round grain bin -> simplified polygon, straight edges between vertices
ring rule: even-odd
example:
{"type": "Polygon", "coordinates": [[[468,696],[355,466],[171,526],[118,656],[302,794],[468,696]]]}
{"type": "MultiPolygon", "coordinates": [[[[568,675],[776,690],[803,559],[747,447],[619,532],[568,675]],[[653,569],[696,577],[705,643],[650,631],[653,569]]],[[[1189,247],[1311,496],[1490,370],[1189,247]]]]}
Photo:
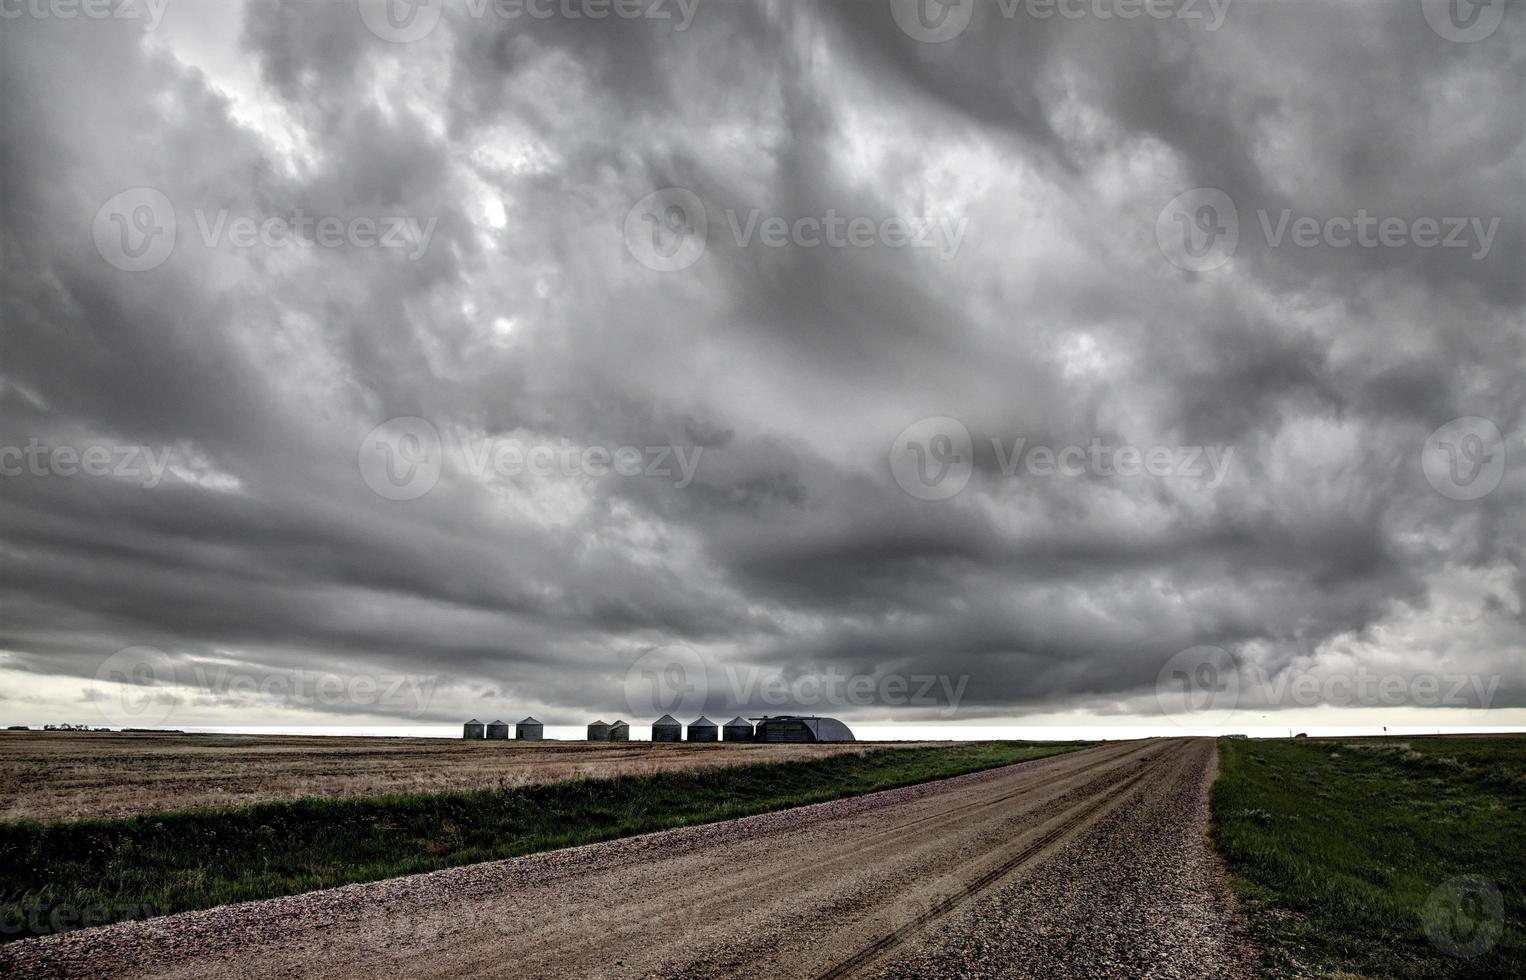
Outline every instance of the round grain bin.
{"type": "Polygon", "coordinates": [[[510,737],[510,726],[505,722],[501,720],[496,720],[487,725],[485,733],[488,740],[508,740],[510,737]]]}
{"type": "Polygon", "coordinates": [[[719,730],[717,725],[702,715],[688,726],[688,742],[715,742],[719,740],[719,730]]]}
{"type": "Polygon", "coordinates": [[[464,724],[463,729],[463,737],[467,739],[480,739],[484,738],[485,728],[484,724],[476,719],[471,719],[464,724]]]}
{"type": "Polygon", "coordinates": [[[629,724],[620,719],[610,724],[609,729],[609,740],[613,742],[629,742],[629,724]]]}
{"type": "Polygon", "coordinates": [[[682,724],[668,714],[666,714],[652,724],[652,742],[678,742],[682,740],[682,724]]]}
{"type": "Polygon", "coordinates": [[[516,725],[516,738],[520,740],[543,740],[543,724],[532,717],[527,717],[516,725]]]}
{"type": "Polygon", "coordinates": [[[722,733],[724,741],[733,742],[731,741],[748,742],[753,740],[754,731],[751,722],[739,716],[723,726],[722,733]]]}
{"type": "Polygon", "coordinates": [[[602,720],[598,720],[587,725],[587,741],[608,741],[610,737],[610,725],[602,720]]]}

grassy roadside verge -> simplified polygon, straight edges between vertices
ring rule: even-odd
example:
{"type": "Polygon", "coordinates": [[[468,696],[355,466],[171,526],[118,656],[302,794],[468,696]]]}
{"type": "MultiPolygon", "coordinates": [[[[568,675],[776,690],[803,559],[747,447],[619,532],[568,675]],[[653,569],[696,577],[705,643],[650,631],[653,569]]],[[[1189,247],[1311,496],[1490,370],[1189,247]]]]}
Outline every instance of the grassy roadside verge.
{"type": "Polygon", "coordinates": [[[1266,952],[1267,976],[1397,980],[1519,978],[1526,970],[1526,738],[1445,738],[1394,740],[1220,741],[1220,776],[1212,795],[1215,842],[1227,859],[1253,935],[1266,952]]]}
{"type": "Polygon", "coordinates": [[[0,943],[39,934],[386,878],[766,812],[959,775],[1083,748],[1083,743],[990,742],[886,750],[807,761],[584,780],[508,789],[367,798],[309,799],[107,820],[0,822],[0,943]]]}

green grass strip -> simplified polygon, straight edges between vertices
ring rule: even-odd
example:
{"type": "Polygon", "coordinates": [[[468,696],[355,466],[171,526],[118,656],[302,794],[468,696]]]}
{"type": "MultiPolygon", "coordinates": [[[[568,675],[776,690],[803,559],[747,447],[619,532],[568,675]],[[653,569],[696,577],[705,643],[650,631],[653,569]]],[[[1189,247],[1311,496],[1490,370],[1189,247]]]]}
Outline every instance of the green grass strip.
{"type": "Polygon", "coordinates": [[[520,788],[358,798],[319,798],[101,820],[0,822],[0,941],[94,925],[406,875],[816,803],[973,772],[1075,750],[1084,744],[993,742],[918,748],[892,748],[806,761],[573,781],[520,788]]]}
{"type": "Polygon", "coordinates": [[[1526,785],[1521,779],[1526,738],[1407,738],[1400,740],[1219,741],[1221,776],[1212,793],[1215,841],[1228,861],[1254,937],[1266,949],[1268,977],[1331,977],[1394,980],[1526,978],[1526,785]],[[1496,916],[1473,889],[1449,892],[1443,886],[1471,874],[1488,879],[1499,894],[1502,914],[1496,916]]]}

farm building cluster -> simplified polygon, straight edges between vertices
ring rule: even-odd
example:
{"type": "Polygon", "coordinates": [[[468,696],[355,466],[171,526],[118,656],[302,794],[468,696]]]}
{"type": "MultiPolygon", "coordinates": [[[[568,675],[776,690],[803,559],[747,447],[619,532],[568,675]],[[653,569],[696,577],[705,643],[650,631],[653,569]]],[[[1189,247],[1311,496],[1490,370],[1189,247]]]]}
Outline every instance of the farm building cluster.
{"type": "MultiPolygon", "coordinates": [[[[744,742],[789,743],[851,742],[856,740],[850,728],[838,719],[816,716],[765,716],[753,719],[737,717],[721,726],[703,716],[690,723],[685,738],[685,726],[671,715],[666,714],[652,723],[651,741],[671,743],[684,742],[744,742]]],[[[626,742],[630,740],[630,725],[619,719],[613,722],[595,721],[587,726],[587,740],[591,742],[626,742]]],[[[485,723],[472,718],[463,725],[463,738],[471,740],[508,740],[510,725],[502,721],[485,723]]],[[[544,725],[531,716],[514,725],[516,740],[544,740],[544,725]]]]}

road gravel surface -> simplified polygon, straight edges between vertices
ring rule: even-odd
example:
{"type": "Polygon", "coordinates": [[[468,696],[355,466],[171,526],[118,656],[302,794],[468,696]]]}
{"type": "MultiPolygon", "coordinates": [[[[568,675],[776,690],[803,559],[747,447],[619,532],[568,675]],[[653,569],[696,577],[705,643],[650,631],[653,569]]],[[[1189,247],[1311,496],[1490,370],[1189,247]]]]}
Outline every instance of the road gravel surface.
{"type": "Polygon", "coordinates": [[[1115,743],[962,777],[737,820],[426,874],[12,943],[0,948],[0,976],[116,978],[502,978],[883,978],[1249,978],[1254,956],[1236,928],[1232,902],[1207,839],[1207,795],[1217,763],[1212,739],[1115,743]]]}

